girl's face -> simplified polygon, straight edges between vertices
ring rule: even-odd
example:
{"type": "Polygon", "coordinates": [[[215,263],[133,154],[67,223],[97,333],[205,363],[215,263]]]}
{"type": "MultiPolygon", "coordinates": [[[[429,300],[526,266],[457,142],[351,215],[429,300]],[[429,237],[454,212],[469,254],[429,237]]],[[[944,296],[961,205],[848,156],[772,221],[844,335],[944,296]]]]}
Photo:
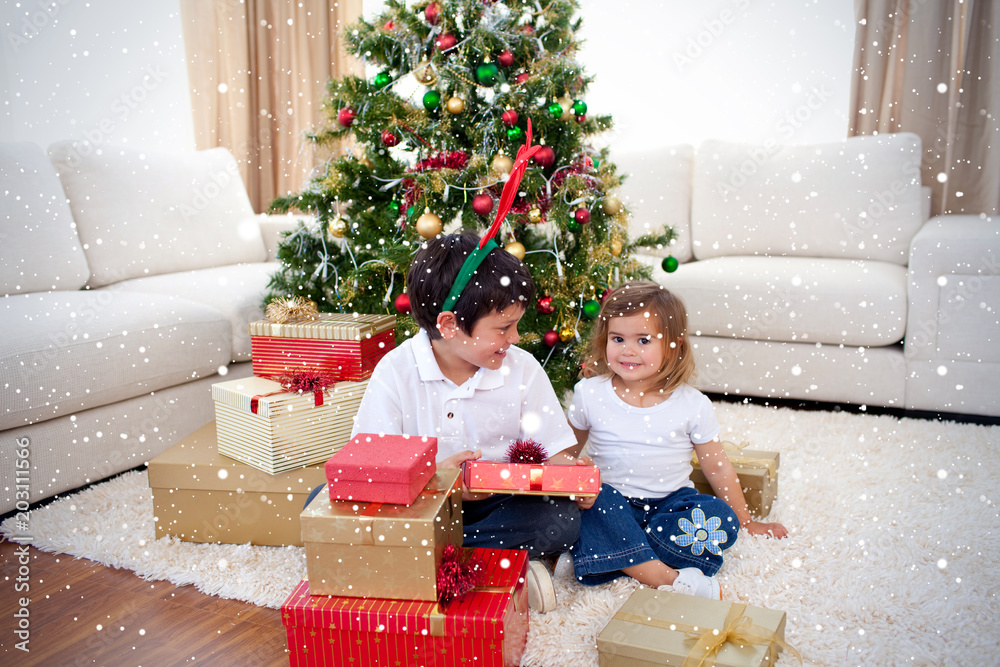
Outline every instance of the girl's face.
{"type": "Polygon", "coordinates": [[[617,375],[629,386],[639,386],[656,376],[664,364],[666,347],[664,343],[663,333],[658,325],[658,319],[640,312],[633,315],[612,318],[609,324],[606,351],[608,365],[611,371],[617,375]]]}

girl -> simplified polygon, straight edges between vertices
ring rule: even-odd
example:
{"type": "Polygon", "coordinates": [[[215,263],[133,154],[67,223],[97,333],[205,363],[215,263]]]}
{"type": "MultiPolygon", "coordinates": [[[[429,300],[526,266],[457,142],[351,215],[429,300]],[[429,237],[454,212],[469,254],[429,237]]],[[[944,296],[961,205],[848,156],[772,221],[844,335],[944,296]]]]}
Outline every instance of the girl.
{"type": "Polygon", "coordinates": [[[644,281],[624,285],[606,297],[593,333],[589,358],[575,389],[568,419],[577,436],[576,456],[589,439],[589,454],[601,470],[604,483],[593,507],[582,512],[580,536],[572,551],[576,578],[586,585],[597,585],[627,574],[647,586],[721,600],[721,587],[713,576],[722,564],[722,551],[734,544],[740,527],[752,534],[785,537],[788,531],[778,523],[760,523],[751,518],[737,476],[718,439],[720,429],[709,399],[687,383],[695,369],[686,329],[686,312],[681,299],[656,283],[644,281]],[[690,481],[692,448],[717,497],[699,494],[690,481]]]}

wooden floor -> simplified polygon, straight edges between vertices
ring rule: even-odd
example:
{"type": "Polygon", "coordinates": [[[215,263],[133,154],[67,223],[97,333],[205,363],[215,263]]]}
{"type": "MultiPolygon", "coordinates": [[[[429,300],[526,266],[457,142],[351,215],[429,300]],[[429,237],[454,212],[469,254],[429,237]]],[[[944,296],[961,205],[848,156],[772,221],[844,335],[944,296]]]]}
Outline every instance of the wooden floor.
{"type": "Polygon", "coordinates": [[[117,570],[83,559],[43,552],[3,541],[0,552],[0,665],[85,665],[154,667],[193,664],[216,665],[287,665],[286,638],[279,611],[202,594],[192,586],[177,586],[163,581],[147,582],[128,570],[117,570]],[[18,614],[22,597],[28,597],[28,654],[18,649],[18,614]],[[26,583],[31,587],[29,592],[18,591],[26,583]],[[23,567],[26,559],[28,571],[25,577],[23,567]]]}

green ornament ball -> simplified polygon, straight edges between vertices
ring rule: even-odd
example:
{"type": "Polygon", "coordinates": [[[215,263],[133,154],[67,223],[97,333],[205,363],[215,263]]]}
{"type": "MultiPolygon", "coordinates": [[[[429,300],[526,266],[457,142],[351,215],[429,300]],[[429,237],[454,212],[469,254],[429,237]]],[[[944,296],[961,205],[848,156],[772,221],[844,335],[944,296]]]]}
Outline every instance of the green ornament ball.
{"type": "Polygon", "coordinates": [[[584,302],[582,309],[584,316],[591,320],[596,318],[600,312],[601,304],[596,300],[592,299],[584,302]]]}
{"type": "Polygon", "coordinates": [[[563,108],[558,102],[554,102],[547,107],[547,111],[553,119],[559,119],[563,113],[563,108]]]}
{"type": "Polygon", "coordinates": [[[667,256],[661,263],[661,267],[664,271],[668,273],[672,273],[677,270],[679,266],[679,262],[676,258],[672,256],[667,256]]]}
{"type": "Polygon", "coordinates": [[[518,141],[522,139],[524,135],[523,131],[519,126],[514,126],[506,129],[507,136],[510,141],[518,141]]]}
{"type": "Polygon", "coordinates": [[[417,213],[417,209],[415,205],[412,205],[406,209],[406,219],[411,220],[415,217],[417,213]]]}
{"type": "Polygon", "coordinates": [[[372,83],[375,87],[379,88],[383,88],[389,84],[391,79],[387,72],[380,72],[374,76],[372,83]]]}
{"type": "Polygon", "coordinates": [[[570,232],[575,233],[579,233],[582,229],[582,225],[574,220],[572,220],[567,223],[567,228],[570,232]]]}
{"type": "Polygon", "coordinates": [[[587,105],[584,101],[580,100],[576,100],[573,102],[572,109],[575,116],[582,116],[586,115],[588,109],[587,105]]]}
{"type": "Polygon", "coordinates": [[[422,102],[424,107],[429,111],[437,110],[441,104],[441,93],[435,90],[429,90],[424,94],[422,102]]]}
{"type": "Polygon", "coordinates": [[[496,84],[499,79],[499,71],[496,65],[492,63],[483,63],[476,68],[476,79],[480,85],[487,86],[492,86],[496,84]]]}

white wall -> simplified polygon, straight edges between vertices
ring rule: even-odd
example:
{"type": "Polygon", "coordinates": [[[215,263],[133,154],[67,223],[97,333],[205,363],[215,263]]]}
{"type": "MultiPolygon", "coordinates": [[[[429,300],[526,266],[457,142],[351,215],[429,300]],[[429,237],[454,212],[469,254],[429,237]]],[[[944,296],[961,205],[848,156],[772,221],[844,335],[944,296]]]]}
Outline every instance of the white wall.
{"type": "Polygon", "coordinates": [[[44,147],[59,139],[89,140],[93,143],[175,151],[194,150],[194,137],[178,0],[21,0],[17,2],[0,2],[0,37],[2,41],[0,76],[0,141],[30,140],[44,147]]]}
{"type": "Polygon", "coordinates": [[[854,20],[852,0],[670,0],[581,0],[581,38],[585,40],[578,60],[595,79],[586,98],[591,113],[611,113],[617,129],[607,139],[616,151],[682,143],[697,144],[707,138],[758,143],[772,139],[780,143],[805,143],[840,140],[846,137],[850,79],[853,65],[854,20]]]}

